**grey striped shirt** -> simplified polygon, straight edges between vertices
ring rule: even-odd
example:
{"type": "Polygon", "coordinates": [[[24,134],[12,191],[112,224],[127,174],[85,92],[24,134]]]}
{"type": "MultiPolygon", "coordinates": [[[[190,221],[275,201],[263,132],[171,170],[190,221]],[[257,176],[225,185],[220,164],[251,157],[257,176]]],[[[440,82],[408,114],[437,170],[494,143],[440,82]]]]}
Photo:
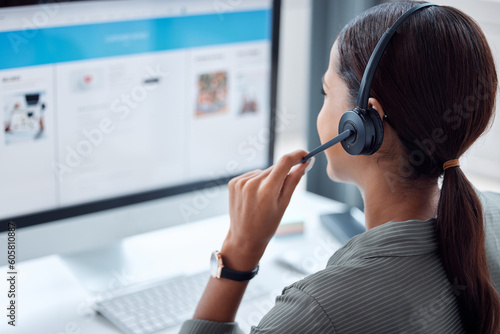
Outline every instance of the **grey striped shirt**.
{"type": "MultiPolygon", "coordinates": [[[[284,333],[288,334],[303,333],[455,333],[463,333],[456,298],[464,288],[448,281],[440,259],[435,231],[436,219],[423,221],[388,222],[353,238],[330,258],[325,269],[284,288],[282,295],[278,296],[274,307],[250,333],[284,333]]],[[[497,289],[500,285],[500,194],[490,193],[479,193],[485,215],[486,247],[491,277],[497,289]]],[[[226,334],[241,333],[236,323],[221,323],[202,320],[189,320],[182,325],[181,333],[226,334]]]]}

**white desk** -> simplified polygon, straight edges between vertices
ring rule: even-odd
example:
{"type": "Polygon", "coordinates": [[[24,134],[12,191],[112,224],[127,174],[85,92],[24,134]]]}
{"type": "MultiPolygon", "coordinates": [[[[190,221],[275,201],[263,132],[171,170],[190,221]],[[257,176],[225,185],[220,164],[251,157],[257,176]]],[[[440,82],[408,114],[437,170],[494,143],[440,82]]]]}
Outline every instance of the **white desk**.
{"type": "MultiPolygon", "coordinates": [[[[90,306],[91,294],[82,286],[78,268],[68,268],[68,262],[59,256],[55,255],[17,263],[18,272],[17,327],[8,326],[5,314],[1,318],[0,333],[44,334],[115,334],[120,333],[114,326],[101,316],[92,311],[90,306]]],[[[120,272],[113,268],[108,268],[108,287],[111,288],[152,278],[171,276],[204,270],[208,270],[208,262],[211,251],[220,247],[228,227],[228,216],[218,217],[126,238],[119,244],[123,255],[120,272]]],[[[280,254],[288,250],[301,250],[302,257],[297,263],[304,268],[322,268],[331,254],[341,246],[319,225],[319,215],[340,210],[342,206],[338,203],[310,193],[296,192],[284,217],[302,217],[306,223],[305,235],[276,238],[272,240],[261,262],[261,270],[252,284],[265,284],[272,292],[266,297],[245,303],[241,306],[237,319],[244,330],[257,322],[274,304],[274,297],[280,293],[283,287],[303,277],[303,275],[279,265],[273,260],[280,254]]],[[[5,312],[7,284],[3,277],[0,285],[1,305],[5,312]]],[[[180,327],[175,327],[160,333],[177,333],[180,327]]],[[[3,266],[0,270],[5,277],[8,268],[3,266]]]]}

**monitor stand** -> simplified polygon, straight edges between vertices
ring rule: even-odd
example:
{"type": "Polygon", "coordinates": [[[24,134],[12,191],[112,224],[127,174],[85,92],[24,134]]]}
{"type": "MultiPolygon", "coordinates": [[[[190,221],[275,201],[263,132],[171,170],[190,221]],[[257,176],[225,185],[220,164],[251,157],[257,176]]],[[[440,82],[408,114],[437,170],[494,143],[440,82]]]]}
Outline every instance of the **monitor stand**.
{"type": "MultiPolygon", "coordinates": [[[[221,243],[208,240],[208,245],[204,246],[203,240],[193,241],[202,248],[202,252],[191,245],[190,239],[194,239],[193,234],[193,227],[197,227],[201,231],[208,227],[201,222],[187,225],[180,228],[170,228],[143,235],[129,237],[102,247],[78,253],[59,255],[62,261],[86,291],[92,294],[104,294],[118,291],[129,286],[137,286],[178,276],[187,275],[208,269],[210,249],[221,243]],[[186,240],[183,245],[179,244],[179,240],[186,240]],[[169,239],[169,234],[176,235],[169,239]],[[172,234],[170,229],[175,229],[172,234]]],[[[225,222],[228,219],[224,215],[221,220],[222,224],[217,223],[209,224],[221,236],[225,235],[222,231],[227,229],[225,222]]],[[[205,231],[200,233],[196,238],[202,238],[210,233],[205,231]]]]}
{"type": "Polygon", "coordinates": [[[93,293],[102,293],[108,291],[113,291],[137,282],[138,278],[136,274],[132,272],[130,260],[127,256],[121,241],[106,246],[78,253],[60,255],[61,259],[81,284],[86,291],[93,293]]]}

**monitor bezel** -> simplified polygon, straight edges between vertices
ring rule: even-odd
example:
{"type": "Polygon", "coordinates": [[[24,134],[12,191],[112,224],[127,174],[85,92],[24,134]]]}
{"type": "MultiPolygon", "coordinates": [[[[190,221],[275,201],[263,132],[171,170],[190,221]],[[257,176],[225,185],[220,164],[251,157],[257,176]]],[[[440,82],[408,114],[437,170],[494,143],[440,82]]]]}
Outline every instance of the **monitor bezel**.
{"type": "MultiPolygon", "coordinates": [[[[198,191],[207,188],[221,186],[228,183],[230,179],[238,175],[237,174],[215,179],[208,179],[176,186],[168,187],[101,200],[75,205],[6,218],[0,220],[0,232],[8,231],[9,226],[8,222],[15,222],[16,228],[20,228],[53,222],[65,219],[118,208],[164,198],[190,192],[198,191]]],[[[269,139],[267,163],[267,167],[273,165],[275,134],[278,69],[279,35],[281,8],[281,0],[273,0],[272,11],[271,57],[270,90],[270,104],[269,139]]],[[[26,1],[19,5],[29,4],[26,1]]]]}

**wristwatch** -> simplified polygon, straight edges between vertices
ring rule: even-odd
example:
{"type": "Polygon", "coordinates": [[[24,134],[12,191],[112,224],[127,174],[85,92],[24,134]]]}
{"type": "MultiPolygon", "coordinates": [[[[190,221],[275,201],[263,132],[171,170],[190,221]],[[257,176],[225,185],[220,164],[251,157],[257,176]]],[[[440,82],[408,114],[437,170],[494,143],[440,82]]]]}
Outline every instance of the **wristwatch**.
{"type": "Polygon", "coordinates": [[[211,256],[210,263],[210,272],[211,276],[219,279],[224,278],[236,281],[247,281],[253,278],[258,273],[259,267],[258,265],[254,270],[247,272],[243,272],[229,269],[223,265],[222,257],[219,251],[214,251],[211,256]]]}

